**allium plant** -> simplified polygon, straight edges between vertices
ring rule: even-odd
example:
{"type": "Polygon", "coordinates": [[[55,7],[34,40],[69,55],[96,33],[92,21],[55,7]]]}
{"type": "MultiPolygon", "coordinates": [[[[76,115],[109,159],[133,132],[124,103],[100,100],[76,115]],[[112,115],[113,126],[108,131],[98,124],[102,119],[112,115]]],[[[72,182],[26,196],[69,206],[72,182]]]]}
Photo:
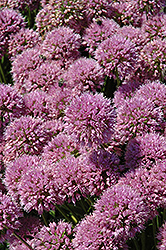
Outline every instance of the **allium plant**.
{"type": "Polygon", "coordinates": [[[6,143],[4,149],[4,158],[5,162],[8,162],[14,160],[15,158],[20,156],[24,154],[31,155],[39,155],[42,151],[43,148],[45,144],[50,138],[49,134],[48,133],[44,127],[43,124],[42,120],[39,118],[37,119],[30,116],[23,116],[20,118],[16,119],[8,125],[8,126],[5,132],[4,138],[6,143]]]}
{"type": "Polygon", "coordinates": [[[32,169],[39,165],[40,160],[38,156],[23,155],[23,156],[17,158],[12,162],[6,165],[5,173],[4,177],[3,182],[4,183],[9,195],[13,198],[12,199],[18,202],[19,202],[18,188],[19,182],[23,175],[27,175],[26,174],[29,169],[32,169]]]}
{"type": "Polygon", "coordinates": [[[1,9],[0,10],[0,59],[3,57],[7,50],[8,46],[9,36],[18,32],[20,29],[25,27],[25,24],[23,16],[17,11],[12,9],[7,8],[3,8],[1,9]]]}
{"type": "Polygon", "coordinates": [[[162,250],[166,249],[166,223],[165,221],[161,228],[159,228],[159,231],[157,235],[157,238],[159,242],[157,246],[157,248],[158,250],[162,250]]]}
{"type": "Polygon", "coordinates": [[[126,174],[125,177],[121,178],[118,183],[120,185],[127,185],[138,192],[142,198],[145,204],[149,207],[150,211],[149,215],[149,219],[152,219],[158,214],[157,209],[163,207],[161,208],[166,208],[165,186],[165,178],[166,160],[161,160],[163,161],[159,161],[149,170],[142,165],[134,171],[131,171],[126,174]]]}
{"type": "Polygon", "coordinates": [[[135,93],[135,95],[131,98],[126,98],[122,104],[117,109],[117,116],[115,128],[115,140],[123,144],[123,143],[128,141],[137,135],[141,135],[145,133],[154,132],[158,132],[163,133],[164,119],[165,113],[165,96],[164,92],[160,94],[160,89],[165,90],[165,85],[155,82],[153,83],[147,83],[146,85],[142,85],[135,93]],[[155,91],[155,84],[159,86],[159,90],[155,91]]]}
{"type": "Polygon", "coordinates": [[[12,70],[11,70],[14,82],[14,87],[22,93],[26,92],[25,91],[24,86],[24,82],[28,79],[30,72],[34,70],[41,65],[44,61],[43,57],[40,56],[41,54],[39,50],[39,48],[32,48],[25,50],[20,54],[16,56],[12,63],[12,70]]]}
{"type": "Polygon", "coordinates": [[[49,226],[43,226],[40,231],[35,237],[33,245],[34,245],[36,250],[44,250],[48,249],[52,250],[59,249],[67,249],[65,250],[73,249],[71,245],[72,229],[72,225],[68,223],[61,221],[60,220],[57,224],[54,222],[50,222],[49,226]]]}
{"type": "Polygon", "coordinates": [[[71,102],[67,107],[65,111],[64,122],[65,120],[65,131],[69,134],[74,134],[79,142],[89,147],[93,146],[94,147],[98,147],[102,143],[108,143],[111,139],[114,127],[114,123],[115,113],[113,108],[112,108],[110,100],[105,98],[102,94],[97,93],[93,95],[93,94],[84,92],[81,96],[75,96],[71,102]]]}
{"type": "Polygon", "coordinates": [[[18,9],[19,11],[21,10],[25,11],[27,7],[30,8],[31,11],[37,8],[38,8],[40,1],[41,0],[7,0],[3,1],[5,0],[0,0],[0,7],[7,7],[13,9],[18,9]]]}
{"type": "Polygon", "coordinates": [[[116,34],[102,42],[98,47],[95,53],[95,58],[98,62],[104,69],[104,72],[107,76],[116,78],[118,81],[118,79],[122,79],[131,74],[135,65],[137,62],[137,58],[136,47],[134,43],[129,39],[124,36],[119,34],[116,34]]]}
{"type": "Polygon", "coordinates": [[[19,204],[15,204],[8,195],[4,194],[3,195],[1,191],[0,193],[0,241],[1,243],[11,235],[14,231],[20,227],[20,222],[18,221],[19,217],[23,217],[23,213],[18,205],[19,204]]]}
{"type": "Polygon", "coordinates": [[[31,29],[28,29],[22,28],[15,34],[11,35],[8,44],[8,52],[9,56],[13,58],[18,54],[20,54],[25,50],[29,48],[32,48],[38,45],[40,45],[41,41],[41,39],[38,33],[35,31],[31,29]]]}
{"type": "Polygon", "coordinates": [[[85,30],[83,37],[83,44],[86,45],[86,50],[92,55],[94,55],[94,52],[100,43],[110,37],[119,30],[120,26],[112,19],[106,18],[107,19],[102,18],[101,19],[97,20],[99,19],[93,20],[93,21],[85,30]]]}
{"type": "MultiPolygon", "coordinates": [[[[53,87],[55,87],[56,90],[59,86],[58,85],[58,76],[62,73],[61,70],[60,66],[58,66],[56,61],[46,61],[41,64],[38,64],[36,68],[35,69],[30,71],[26,81],[25,81],[23,86],[25,90],[25,92],[29,92],[37,90],[41,90],[47,92],[53,87]]],[[[44,59],[45,58],[41,56],[43,55],[39,55],[40,57],[44,59]]]]}
{"type": "Polygon", "coordinates": [[[66,83],[66,87],[73,88],[77,89],[78,91],[83,92],[90,90],[90,91],[95,93],[97,89],[100,90],[104,82],[104,72],[101,66],[93,59],[83,58],[83,57],[79,59],[78,59],[72,64],[71,65],[61,77],[66,83]]]}
{"type": "Polygon", "coordinates": [[[80,35],[75,33],[74,32],[73,30],[68,27],[59,27],[47,33],[45,38],[41,46],[41,54],[50,60],[55,60],[59,66],[63,68],[67,68],[72,62],[80,57],[80,54],[79,49],[81,44],[80,35]]]}
{"type": "Polygon", "coordinates": [[[60,133],[49,141],[47,145],[44,147],[42,155],[42,159],[47,162],[55,163],[61,159],[68,157],[68,155],[75,154],[73,153],[78,152],[78,145],[76,142],[74,137],[72,136],[66,135],[64,132],[60,133]]]}
{"type": "Polygon", "coordinates": [[[143,22],[141,29],[143,35],[144,34],[146,38],[146,40],[147,42],[151,40],[160,38],[162,39],[166,38],[166,14],[164,13],[159,13],[159,14],[152,16],[143,22]]]}
{"type": "Polygon", "coordinates": [[[126,166],[127,168],[132,169],[136,168],[142,165],[147,168],[150,168],[160,160],[162,160],[166,159],[166,142],[164,137],[159,135],[159,134],[154,133],[150,133],[142,136],[138,136],[130,140],[126,148],[125,158],[126,162],[126,166]]]}
{"type": "Polygon", "coordinates": [[[22,96],[12,87],[8,85],[0,84],[0,128],[3,131],[4,128],[12,121],[16,118],[18,118],[22,116],[25,112],[25,108],[22,96]]]}
{"type": "Polygon", "coordinates": [[[76,0],[72,1],[71,0],[67,1],[66,0],[62,2],[58,0],[54,1],[50,0],[46,2],[45,1],[41,1],[41,2],[43,9],[41,9],[38,13],[36,17],[36,23],[38,32],[42,34],[47,33],[47,32],[52,30],[55,28],[62,26],[67,26],[73,29],[74,29],[74,31],[78,33],[82,33],[84,31],[85,27],[87,27],[90,21],[87,16],[86,14],[85,5],[85,1],[80,1],[76,0]]]}
{"type": "Polygon", "coordinates": [[[99,199],[95,205],[95,209],[92,215],[87,216],[78,224],[74,230],[75,232],[75,236],[72,242],[75,250],[84,249],[90,250],[109,249],[111,248],[115,250],[120,249],[128,249],[126,244],[126,240],[130,238],[135,236],[136,233],[144,229],[144,224],[147,220],[149,211],[143,200],[137,192],[131,188],[125,185],[115,185],[111,188],[108,188],[102,195],[100,201],[99,199]]]}
{"type": "Polygon", "coordinates": [[[166,68],[165,66],[166,60],[166,39],[156,38],[158,39],[154,39],[146,44],[140,52],[140,63],[142,66],[143,71],[149,71],[156,79],[163,80],[166,68]]]}

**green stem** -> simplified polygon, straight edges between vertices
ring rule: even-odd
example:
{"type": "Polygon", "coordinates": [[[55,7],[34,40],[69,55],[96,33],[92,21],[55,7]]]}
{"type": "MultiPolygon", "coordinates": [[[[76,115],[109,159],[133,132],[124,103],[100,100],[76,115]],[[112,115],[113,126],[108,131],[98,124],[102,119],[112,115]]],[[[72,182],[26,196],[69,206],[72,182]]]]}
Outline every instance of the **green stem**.
{"type": "Polygon", "coordinates": [[[4,82],[6,84],[7,83],[6,80],[3,70],[1,63],[0,64],[0,72],[2,76],[1,80],[3,84],[4,82]]]}
{"type": "Polygon", "coordinates": [[[153,230],[153,234],[154,244],[155,248],[153,249],[156,249],[156,218],[153,218],[152,222],[153,230]]]}
{"type": "Polygon", "coordinates": [[[48,228],[48,224],[45,217],[45,216],[43,211],[42,216],[43,220],[46,227],[47,226],[48,228]]]}
{"type": "Polygon", "coordinates": [[[120,85],[120,81],[117,68],[115,68],[115,72],[117,83],[117,89],[120,85]]]}
{"type": "Polygon", "coordinates": [[[86,210],[82,200],[81,201],[81,205],[85,213],[86,213],[86,210]]]}
{"type": "Polygon", "coordinates": [[[163,219],[165,222],[166,218],[166,209],[164,209],[163,214],[163,219]]]}
{"type": "Polygon", "coordinates": [[[12,234],[18,239],[30,249],[33,250],[33,248],[23,239],[18,235],[15,233],[12,234]]]}
{"type": "Polygon", "coordinates": [[[133,240],[136,250],[140,250],[138,243],[136,239],[133,239],[133,240]]]}
{"type": "Polygon", "coordinates": [[[70,220],[64,213],[58,206],[54,204],[55,208],[59,211],[68,222],[72,222],[70,220]]]}
{"type": "Polygon", "coordinates": [[[77,217],[75,213],[71,210],[69,206],[66,204],[67,205],[63,205],[70,211],[71,215],[71,217],[75,224],[76,223],[77,225],[78,219],[75,217],[77,217]]]}
{"type": "MultiPolygon", "coordinates": [[[[31,250],[34,250],[24,239],[20,237],[17,233],[13,232],[12,235],[14,236],[24,244],[31,250]]],[[[4,225],[4,229],[5,227],[8,231],[10,229],[8,227],[4,225]]]]}
{"type": "Polygon", "coordinates": [[[142,232],[141,237],[142,250],[146,250],[146,237],[144,236],[146,236],[145,232],[142,232]]]}

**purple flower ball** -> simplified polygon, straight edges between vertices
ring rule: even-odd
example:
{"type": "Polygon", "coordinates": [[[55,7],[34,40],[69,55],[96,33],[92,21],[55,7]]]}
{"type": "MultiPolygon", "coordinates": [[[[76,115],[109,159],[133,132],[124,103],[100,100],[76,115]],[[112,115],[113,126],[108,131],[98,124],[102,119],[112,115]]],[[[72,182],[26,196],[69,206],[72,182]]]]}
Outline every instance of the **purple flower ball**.
{"type": "Polygon", "coordinates": [[[79,47],[80,49],[81,42],[80,38],[81,38],[79,34],[74,33],[74,31],[68,27],[59,27],[47,33],[43,42],[41,46],[41,54],[47,58],[48,59],[55,60],[59,66],[66,68],[75,60],[79,58],[80,56],[79,47]]]}
{"type": "Polygon", "coordinates": [[[75,237],[72,242],[75,250],[80,250],[84,249],[88,250],[111,249],[117,250],[118,249],[128,249],[126,244],[126,240],[135,236],[136,233],[144,229],[144,224],[147,220],[148,210],[147,206],[144,204],[143,200],[137,192],[131,188],[125,185],[115,185],[111,188],[108,188],[102,195],[100,201],[99,199],[95,205],[95,209],[92,215],[87,216],[78,224],[74,230],[75,232],[75,237]]]}
{"type": "Polygon", "coordinates": [[[0,84],[0,129],[2,129],[2,130],[11,122],[16,118],[18,118],[22,116],[25,112],[25,109],[23,99],[21,95],[12,87],[8,85],[0,84]]]}
{"type": "Polygon", "coordinates": [[[150,133],[142,136],[138,136],[130,140],[126,148],[125,157],[126,163],[126,167],[130,169],[136,168],[142,165],[143,167],[150,168],[157,162],[160,160],[166,159],[166,142],[164,137],[159,135],[159,134],[154,133],[150,133]]]}
{"type": "Polygon", "coordinates": [[[20,11],[26,11],[27,7],[32,11],[33,10],[37,9],[39,6],[40,0],[5,0],[5,2],[2,0],[0,2],[0,7],[4,7],[7,6],[8,8],[17,9],[20,11]]]}
{"type": "Polygon", "coordinates": [[[0,194],[0,241],[1,243],[11,235],[16,228],[17,230],[20,226],[19,220],[18,222],[19,217],[23,217],[23,214],[18,205],[19,204],[15,204],[8,195],[4,194],[3,195],[1,191],[0,194]]]}
{"type": "Polygon", "coordinates": [[[100,89],[104,82],[104,73],[102,67],[93,59],[83,58],[83,57],[79,59],[78,59],[72,64],[71,65],[65,73],[61,75],[61,76],[66,83],[66,87],[79,89],[77,91],[84,92],[89,90],[96,93],[96,89],[100,89]]]}
{"type": "Polygon", "coordinates": [[[48,249],[52,250],[59,249],[69,249],[67,250],[73,249],[71,246],[72,227],[71,224],[61,221],[60,220],[57,224],[54,222],[50,222],[49,227],[43,226],[38,234],[35,236],[34,245],[36,250],[44,250],[48,249]]]}
{"type": "Polygon", "coordinates": [[[113,133],[115,113],[111,105],[111,100],[107,99],[101,94],[96,93],[95,95],[88,93],[84,93],[80,96],[75,96],[71,102],[67,107],[65,111],[64,122],[65,120],[65,130],[68,134],[72,134],[76,135],[78,141],[89,147],[93,146],[96,147],[100,145],[98,144],[104,143],[108,143],[111,139],[112,133],[113,133]]]}
{"type": "Polygon", "coordinates": [[[20,118],[15,120],[9,124],[5,132],[4,138],[6,143],[4,147],[4,161],[7,163],[24,154],[31,155],[38,155],[42,153],[42,150],[47,141],[51,138],[50,137],[43,125],[43,123],[41,119],[36,119],[29,116],[23,116],[20,118]]]}
{"type": "Polygon", "coordinates": [[[14,87],[22,93],[24,93],[25,92],[24,85],[29,76],[30,72],[31,71],[35,70],[38,67],[44,62],[44,59],[40,56],[41,54],[39,50],[39,48],[33,48],[25,50],[24,50],[21,54],[17,55],[15,59],[13,60],[12,65],[12,70],[11,70],[14,82],[14,87]]]}
{"type": "Polygon", "coordinates": [[[126,38],[126,37],[119,34],[115,34],[101,43],[95,52],[95,58],[98,62],[104,69],[104,72],[107,76],[116,78],[117,79],[122,79],[126,77],[131,74],[137,61],[136,45],[129,39],[126,38]]]}
{"type": "Polygon", "coordinates": [[[8,46],[9,36],[18,32],[20,29],[25,27],[25,24],[24,19],[21,14],[17,11],[12,9],[7,8],[4,8],[0,9],[0,59],[3,57],[7,50],[8,46]]]}
{"type": "MultiPolygon", "coordinates": [[[[61,70],[60,66],[57,65],[57,62],[53,61],[46,61],[41,64],[37,65],[37,66],[34,70],[30,70],[29,74],[26,81],[24,81],[24,85],[21,87],[24,88],[25,92],[29,92],[37,90],[41,90],[46,92],[53,91],[50,89],[54,87],[55,89],[59,88],[58,83],[58,76],[62,73],[61,70]]],[[[44,59],[43,55],[40,55],[38,56],[44,59]]]]}
{"type": "Polygon", "coordinates": [[[35,31],[31,29],[28,29],[22,28],[17,33],[10,36],[8,47],[8,52],[9,56],[12,58],[12,61],[16,55],[19,54],[20,54],[25,50],[29,48],[32,48],[38,45],[40,45],[41,41],[41,39],[38,33],[35,31]]]}

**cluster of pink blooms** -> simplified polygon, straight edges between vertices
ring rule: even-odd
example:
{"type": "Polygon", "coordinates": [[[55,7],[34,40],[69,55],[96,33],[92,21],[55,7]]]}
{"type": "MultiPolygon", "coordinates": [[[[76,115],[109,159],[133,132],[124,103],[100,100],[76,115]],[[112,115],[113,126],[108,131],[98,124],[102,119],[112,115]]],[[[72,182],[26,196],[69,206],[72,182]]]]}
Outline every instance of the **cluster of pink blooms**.
{"type": "MultiPolygon", "coordinates": [[[[100,250],[110,250],[129,249],[127,241],[143,231],[146,227],[146,223],[158,214],[158,209],[166,209],[166,44],[166,18],[164,1],[144,0],[108,0],[63,0],[29,0],[23,1],[8,0],[0,2],[0,59],[7,57],[11,64],[12,85],[0,83],[0,243],[7,241],[11,250],[44,250],[51,249],[100,250]],[[76,207],[82,200],[91,202],[90,214],[82,215],[72,223],[64,219],[68,218],[60,209],[76,207]],[[31,11],[40,5],[35,21],[36,30],[28,28],[24,17],[19,13],[27,6],[31,11]],[[49,216],[53,212],[58,213],[58,219],[49,216]],[[112,84],[117,86],[113,92],[112,84]]],[[[157,236],[159,250],[166,249],[166,227],[164,223],[157,236]]],[[[0,63],[0,75],[3,69],[0,63]]],[[[84,206],[84,212],[88,213],[84,206]]]]}

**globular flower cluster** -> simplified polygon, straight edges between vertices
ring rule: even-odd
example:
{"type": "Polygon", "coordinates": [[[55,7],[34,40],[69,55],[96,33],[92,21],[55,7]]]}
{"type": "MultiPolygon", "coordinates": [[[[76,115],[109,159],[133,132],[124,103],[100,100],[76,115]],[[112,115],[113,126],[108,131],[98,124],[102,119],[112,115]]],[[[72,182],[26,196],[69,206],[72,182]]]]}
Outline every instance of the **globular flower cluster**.
{"type": "Polygon", "coordinates": [[[110,37],[119,30],[120,26],[113,20],[108,18],[101,18],[99,19],[100,20],[96,19],[90,24],[88,28],[86,28],[83,37],[83,44],[86,45],[88,51],[92,56],[94,53],[94,52],[100,43],[110,37]]]}
{"type": "Polygon", "coordinates": [[[66,123],[65,124],[65,130],[68,134],[72,134],[76,135],[78,141],[82,143],[87,146],[97,146],[102,143],[108,143],[113,133],[115,113],[113,109],[110,104],[110,100],[106,99],[102,94],[96,94],[84,93],[80,96],[76,96],[68,106],[65,111],[65,115],[64,119],[66,123]]]}
{"type": "Polygon", "coordinates": [[[12,87],[7,85],[1,84],[0,85],[0,128],[3,129],[4,129],[6,125],[7,125],[16,118],[18,118],[22,116],[25,112],[25,108],[22,96],[12,87]]]}
{"type": "Polygon", "coordinates": [[[130,169],[133,169],[138,167],[142,165],[143,167],[150,168],[157,162],[160,160],[162,160],[166,159],[166,142],[164,137],[159,135],[159,134],[154,133],[150,133],[142,136],[138,136],[130,140],[126,148],[125,158],[126,162],[126,167],[130,169]]]}
{"type": "Polygon", "coordinates": [[[80,54],[78,50],[80,47],[81,43],[79,34],[75,34],[73,30],[67,27],[59,27],[48,33],[47,34],[41,46],[41,54],[47,58],[47,59],[51,59],[56,61],[60,66],[65,68],[69,66],[69,64],[80,56],[80,54]]]}
{"type": "Polygon", "coordinates": [[[24,12],[27,8],[28,7],[31,11],[37,8],[38,8],[40,1],[38,0],[4,0],[6,1],[1,0],[0,3],[0,7],[6,7],[19,10],[24,10],[24,12]]]}
{"type": "Polygon", "coordinates": [[[140,55],[140,60],[143,65],[143,68],[152,73],[156,78],[157,79],[163,80],[163,75],[166,69],[165,67],[166,57],[166,39],[156,38],[158,39],[154,39],[145,45],[143,49],[141,50],[140,55]]]}
{"type": "Polygon", "coordinates": [[[62,76],[63,80],[66,82],[66,86],[70,88],[75,88],[83,92],[90,90],[92,92],[96,92],[96,89],[100,90],[104,82],[104,73],[102,68],[94,59],[80,58],[75,61],[62,76]]]}
{"type": "Polygon", "coordinates": [[[41,228],[40,232],[36,235],[34,243],[35,247],[36,250],[40,250],[51,249],[49,250],[58,249],[68,249],[68,250],[72,249],[71,243],[71,239],[70,239],[72,235],[72,228],[71,224],[61,221],[57,224],[54,222],[50,223],[48,227],[45,226],[41,228]]]}
{"type": "Polygon", "coordinates": [[[11,35],[8,44],[8,53],[12,58],[19,54],[25,50],[29,48],[32,48],[41,43],[41,39],[38,33],[35,31],[31,29],[28,29],[22,28],[15,34],[11,35]]]}
{"type": "Polygon", "coordinates": [[[117,78],[115,77],[122,79],[124,78],[132,72],[134,66],[137,62],[137,55],[136,51],[135,44],[125,37],[119,34],[116,34],[111,37],[105,40],[100,44],[96,50],[95,54],[95,58],[98,62],[104,68],[104,72],[107,76],[117,78]]]}
{"type": "Polygon", "coordinates": [[[7,8],[4,8],[0,9],[0,60],[4,55],[8,47],[9,36],[18,32],[20,29],[25,27],[25,24],[23,16],[18,12],[15,10],[7,8]]]}
{"type": "Polygon", "coordinates": [[[1,243],[11,235],[15,229],[18,229],[20,225],[19,220],[18,222],[19,217],[23,217],[23,213],[17,203],[16,205],[11,199],[11,197],[5,194],[2,194],[2,192],[0,192],[0,241],[1,243]]]}
{"type": "Polygon", "coordinates": [[[40,154],[42,151],[44,144],[48,141],[50,137],[46,130],[43,126],[43,124],[40,118],[37,119],[30,116],[23,116],[20,118],[16,119],[8,125],[7,129],[6,129],[4,137],[6,143],[4,149],[4,161],[7,162],[14,160],[15,158],[20,156],[23,154],[33,155],[40,154]]]}
{"type": "Polygon", "coordinates": [[[99,199],[95,205],[95,209],[92,215],[86,216],[76,227],[75,232],[75,236],[73,242],[74,249],[85,249],[89,250],[102,249],[112,249],[116,250],[120,248],[124,249],[128,249],[126,243],[125,243],[128,238],[135,236],[136,232],[140,232],[143,228],[143,225],[147,220],[148,209],[144,203],[143,200],[137,192],[131,188],[124,185],[116,185],[111,188],[107,189],[102,195],[100,201],[99,199]]]}

